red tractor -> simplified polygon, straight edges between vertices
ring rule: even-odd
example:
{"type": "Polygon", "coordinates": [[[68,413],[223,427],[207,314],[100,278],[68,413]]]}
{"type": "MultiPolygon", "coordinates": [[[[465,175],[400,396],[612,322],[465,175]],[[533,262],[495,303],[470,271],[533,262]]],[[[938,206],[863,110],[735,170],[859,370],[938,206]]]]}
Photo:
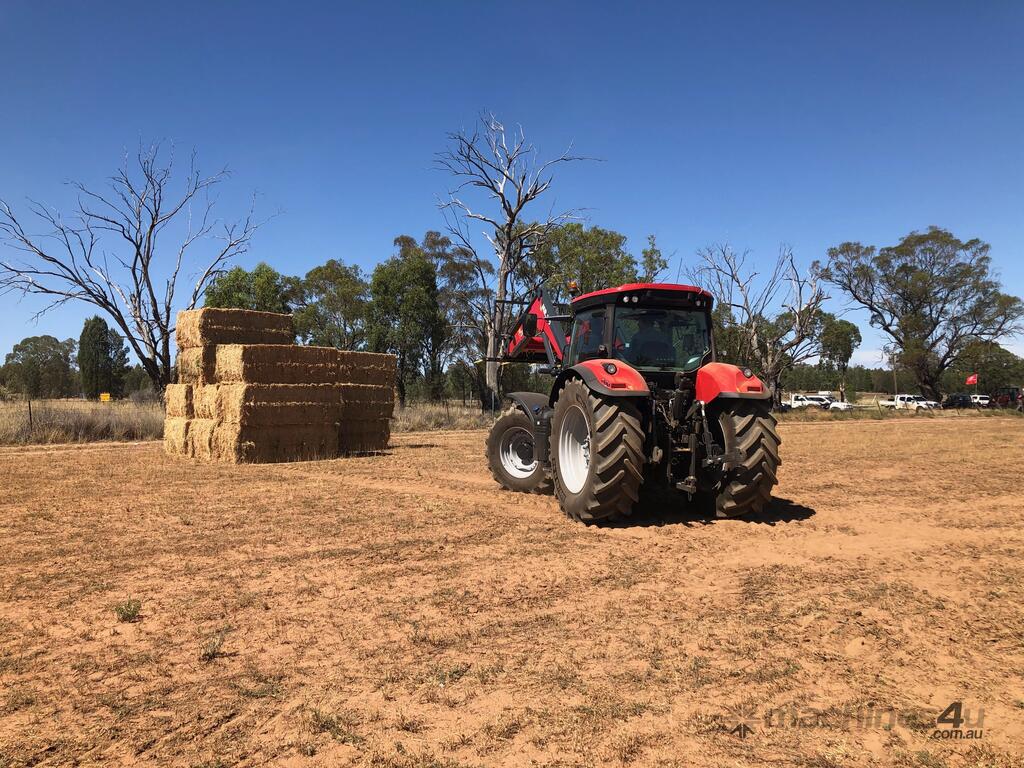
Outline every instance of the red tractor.
{"type": "Polygon", "coordinates": [[[542,288],[519,317],[505,346],[503,360],[540,363],[555,377],[550,393],[517,392],[507,395],[513,406],[496,421],[487,439],[487,458],[495,480],[508,490],[539,493],[552,487],[564,512],[573,519],[588,523],[628,516],[639,501],[642,484],[666,487],[707,505],[707,511],[721,518],[760,512],[770,500],[781,458],[770,392],[750,370],[716,362],[711,319],[712,295],[696,287],[673,284],[628,284],[575,297],[566,313],[560,315],[542,288]]]}

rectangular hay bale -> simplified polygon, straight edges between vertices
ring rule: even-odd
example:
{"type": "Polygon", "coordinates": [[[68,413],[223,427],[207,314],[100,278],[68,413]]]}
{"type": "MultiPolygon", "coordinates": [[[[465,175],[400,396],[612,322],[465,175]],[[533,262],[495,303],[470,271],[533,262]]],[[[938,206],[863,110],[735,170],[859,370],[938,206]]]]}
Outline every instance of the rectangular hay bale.
{"type": "Polygon", "coordinates": [[[207,384],[193,386],[193,409],[194,417],[200,419],[216,419],[217,415],[217,400],[219,385],[215,384],[207,384]]]}
{"type": "Polygon", "coordinates": [[[187,455],[187,439],[191,421],[190,419],[182,417],[175,417],[167,416],[164,422],[164,449],[167,454],[174,455],[187,455]]]}
{"type": "Polygon", "coordinates": [[[340,351],[334,348],[291,345],[232,345],[217,346],[215,373],[216,381],[220,383],[241,382],[259,384],[326,384],[338,382],[338,368],[340,351]]]}
{"type": "Polygon", "coordinates": [[[179,312],[176,323],[176,342],[179,350],[196,348],[219,344],[291,344],[294,340],[294,328],[291,315],[237,309],[203,308],[179,312]]]}
{"type": "Polygon", "coordinates": [[[200,386],[214,383],[216,347],[206,347],[204,348],[195,348],[179,349],[177,359],[178,379],[179,383],[188,384],[195,386],[200,386]]]}
{"type": "Polygon", "coordinates": [[[343,383],[372,385],[394,387],[397,368],[397,358],[394,354],[350,351],[340,351],[338,380],[343,383]]]}
{"type": "Polygon", "coordinates": [[[390,439],[390,419],[383,418],[354,421],[343,421],[339,433],[339,446],[341,451],[346,454],[376,452],[386,449],[390,439]]]}
{"type": "Polygon", "coordinates": [[[209,461],[215,459],[213,440],[217,422],[211,419],[193,419],[188,430],[185,453],[190,457],[204,461],[209,461]]]}
{"type": "Polygon", "coordinates": [[[164,391],[166,417],[192,418],[194,414],[193,409],[193,388],[191,384],[168,384],[164,391]]]}
{"type": "Polygon", "coordinates": [[[221,424],[214,429],[211,454],[214,460],[231,463],[264,463],[322,459],[336,457],[339,452],[338,430],[336,425],[274,426],[245,426],[238,424],[221,424]]]}
{"type": "Polygon", "coordinates": [[[195,412],[198,417],[213,419],[219,424],[224,423],[252,426],[275,426],[294,425],[299,426],[336,425],[342,414],[341,386],[333,384],[217,384],[197,388],[194,396],[195,412]]]}

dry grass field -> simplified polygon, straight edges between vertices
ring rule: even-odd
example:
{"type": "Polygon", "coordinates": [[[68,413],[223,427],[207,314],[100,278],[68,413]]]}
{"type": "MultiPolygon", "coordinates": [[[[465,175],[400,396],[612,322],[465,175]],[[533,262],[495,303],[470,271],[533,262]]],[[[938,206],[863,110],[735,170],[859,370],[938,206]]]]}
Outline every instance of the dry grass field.
{"type": "Polygon", "coordinates": [[[105,403],[93,401],[67,399],[63,400],[21,401],[0,402],[0,445],[23,444],[43,444],[102,441],[151,440],[162,436],[164,417],[163,405],[159,402],[134,403],[126,399],[105,403]],[[32,419],[28,418],[30,404],[32,419]]]}
{"type": "Polygon", "coordinates": [[[397,434],[387,455],[275,466],[212,466],[165,457],[158,443],[0,448],[0,766],[51,765],[315,766],[788,765],[1012,766],[1024,751],[1024,490],[1021,486],[1024,424],[1020,419],[986,418],[787,423],[782,426],[784,464],[772,509],[757,520],[707,522],[654,504],[632,524],[589,528],[563,519],[553,498],[499,492],[484,467],[481,431],[397,434]],[[934,740],[937,715],[957,700],[979,740],[934,740]]]}

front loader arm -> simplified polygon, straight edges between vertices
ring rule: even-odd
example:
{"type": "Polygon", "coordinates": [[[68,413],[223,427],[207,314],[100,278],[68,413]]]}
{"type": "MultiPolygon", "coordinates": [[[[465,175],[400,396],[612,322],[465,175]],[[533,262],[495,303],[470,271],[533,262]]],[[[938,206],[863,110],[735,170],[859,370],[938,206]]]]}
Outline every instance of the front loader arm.
{"type": "Polygon", "coordinates": [[[542,363],[554,366],[561,364],[569,341],[563,324],[564,316],[557,315],[555,306],[542,287],[523,312],[517,319],[509,335],[503,359],[508,361],[542,363]]]}

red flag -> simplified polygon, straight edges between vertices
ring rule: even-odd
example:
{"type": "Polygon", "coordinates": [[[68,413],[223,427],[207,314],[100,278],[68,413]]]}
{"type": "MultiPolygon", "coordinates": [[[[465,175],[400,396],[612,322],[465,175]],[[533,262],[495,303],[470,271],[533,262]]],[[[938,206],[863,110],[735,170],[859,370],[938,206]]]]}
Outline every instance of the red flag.
{"type": "Polygon", "coordinates": [[[976,385],[978,382],[978,374],[975,373],[968,376],[965,383],[967,385],[976,385]]]}

